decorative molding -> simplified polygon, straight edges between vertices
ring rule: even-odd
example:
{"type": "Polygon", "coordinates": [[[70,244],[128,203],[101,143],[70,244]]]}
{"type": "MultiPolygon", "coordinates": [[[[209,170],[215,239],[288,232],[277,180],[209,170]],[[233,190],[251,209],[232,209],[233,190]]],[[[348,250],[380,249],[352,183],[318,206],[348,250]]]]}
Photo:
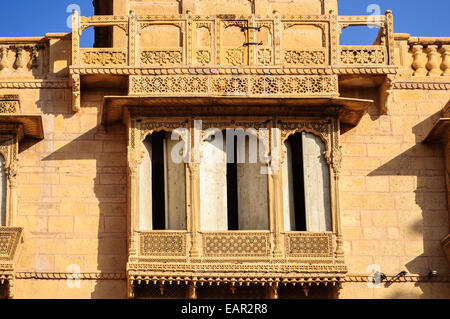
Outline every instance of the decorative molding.
{"type": "Polygon", "coordinates": [[[424,82],[404,81],[397,81],[393,83],[393,88],[396,89],[413,89],[434,90],[450,90],[450,81],[448,82],[439,82],[441,83],[433,82],[424,82]]]}
{"type": "Polygon", "coordinates": [[[78,274],[74,273],[54,272],[15,272],[15,279],[25,280],[29,279],[38,280],[65,280],[69,279],[92,280],[126,280],[126,273],[106,273],[102,272],[82,273],[78,274]]]}
{"type": "Polygon", "coordinates": [[[125,65],[127,61],[126,59],[127,57],[126,51],[121,49],[80,49],[81,53],[81,63],[84,65],[98,65],[102,66],[111,65],[125,65]]]}
{"type": "Polygon", "coordinates": [[[66,89],[70,88],[69,82],[66,78],[61,80],[30,80],[20,81],[22,80],[16,81],[0,81],[0,88],[3,89],[66,89]]]}
{"type": "Polygon", "coordinates": [[[227,77],[209,76],[130,76],[129,95],[150,95],[173,94],[222,96],[289,96],[336,95],[338,94],[338,84],[337,77],[332,75],[313,75],[309,76],[241,76],[237,77],[233,76],[227,77]]]}
{"type": "Polygon", "coordinates": [[[292,65],[322,65],[326,64],[326,54],[325,50],[319,51],[318,50],[312,51],[287,50],[286,50],[284,52],[284,63],[292,65]]]}
{"type": "Polygon", "coordinates": [[[216,67],[213,68],[197,66],[193,68],[183,67],[158,68],[132,67],[71,67],[71,74],[90,75],[100,74],[123,75],[278,75],[282,76],[287,75],[345,75],[358,74],[362,75],[371,74],[375,75],[396,74],[398,68],[394,66],[358,66],[353,66],[313,67],[315,66],[301,67],[216,67]]]}
{"type": "Polygon", "coordinates": [[[148,50],[146,49],[141,51],[140,61],[144,65],[159,65],[161,66],[182,64],[183,60],[183,55],[182,48],[178,49],[156,50],[148,50]]]}

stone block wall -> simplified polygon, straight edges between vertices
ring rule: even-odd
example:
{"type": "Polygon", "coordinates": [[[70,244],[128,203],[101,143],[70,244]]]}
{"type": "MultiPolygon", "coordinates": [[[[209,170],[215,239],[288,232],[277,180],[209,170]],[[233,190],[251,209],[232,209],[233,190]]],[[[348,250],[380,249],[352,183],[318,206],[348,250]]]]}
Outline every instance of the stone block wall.
{"type": "MultiPolygon", "coordinates": [[[[377,103],[371,107],[358,126],[345,132],[341,137],[343,156],[343,170],[340,187],[341,191],[341,214],[345,244],[346,261],[349,267],[349,276],[360,274],[365,275],[373,274],[375,268],[368,269],[370,265],[378,265],[381,272],[391,276],[400,273],[403,269],[410,275],[427,276],[430,270],[437,270],[440,276],[448,276],[450,272],[449,264],[439,242],[449,233],[449,225],[445,173],[444,147],[440,144],[430,145],[421,143],[434,124],[441,116],[441,110],[450,98],[450,92],[443,90],[408,89],[410,90],[395,90],[390,98],[388,115],[380,115],[377,103]]],[[[450,291],[448,283],[431,283],[405,282],[388,284],[382,283],[379,288],[369,288],[365,282],[344,283],[340,298],[450,298],[450,291]]]]}

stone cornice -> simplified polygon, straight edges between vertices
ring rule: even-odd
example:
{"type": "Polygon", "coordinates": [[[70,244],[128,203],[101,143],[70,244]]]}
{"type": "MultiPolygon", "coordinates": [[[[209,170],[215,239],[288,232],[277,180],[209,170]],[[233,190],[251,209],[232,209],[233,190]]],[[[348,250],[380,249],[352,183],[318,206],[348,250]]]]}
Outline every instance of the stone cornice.
{"type": "Polygon", "coordinates": [[[271,67],[241,68],[230,67],[210,68],[195,67],[157,68],[127,67],[71,67],[71,74],[90,75],[104,74],[119,75],[331,75],[335,74],[339,75],[356,74],[372,74],[376,75],[393,74],[397,73],[397,67],[391,67],[387,66],[381,67],[373,67],[364,66],[360,67],[316,67],[304,68],[271,67]]]}
{"type": "Polygon", "coordinates": [[[63,89],[70,88],[69,80],[63,79],[61,80],[28,80],[4,81],[0,80],[0,89],[63,89]]]}
{"type": "Polygon", "coordinates": [[[126,273],[104,273],[100,272],[86,273],[82,273],[78,274],[74,273],[52,272],[15,272],[15,278],[24,280],[28,279],[47,280],[65,280],[69,279],[92,280],[126,280],[126,273]]]}
{"type": "Polygon", "coordinates": [[[414,89],[433,90],[450,90],[450,82],[427,82],[405,81],[398,81],[393,83],[393,88],[396,89],[414,89]]]}

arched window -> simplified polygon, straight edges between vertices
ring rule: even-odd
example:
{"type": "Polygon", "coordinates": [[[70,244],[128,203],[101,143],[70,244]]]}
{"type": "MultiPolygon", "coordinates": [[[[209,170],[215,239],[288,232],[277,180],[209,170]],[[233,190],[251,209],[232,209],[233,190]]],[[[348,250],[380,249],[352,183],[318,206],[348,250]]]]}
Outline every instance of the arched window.
{"type": "Polygon", "coordinates": [[[174,147],[179,141],[171,139],[171,134],[163,131],[151,134],[142,143],[143,157],[140,169],[140,224],[140,229],[144,231],[153,230],[186,230],[185,170],[185,166],[183,162],[179,163],[175,162],[171,155],[174,147]]]}
{"type": "Polygon", "coordinates": [[[0,154],[0,188],[1,196],[0,217],[0,226],[6,226],[6,211],[7,191],[7,184],[5,166],[6,162],[4,156],[0,154]]]}
{"type": "Polygon", "coordinates": [[[293,134],[285,141],[284,145],[286,156],[283,165],[283,196],[284,218],[285,231],[303,231],[316,232],[331,231],[330,180],[329,169],[324,156],[326,149],[325,143],[317,136],[310,133],[303,132],[293,134]]]}
{"type": "Polygon", "coordinates": [[[269,230],[268,197],[268,178],[263,168],[267,165],[261,161],[258,151],[263,152],[255,134],[238,130],[231,129],[226,131],[206,132],[207,136],[201,147],[202,158],[200,166],[200,222],[201,230],[210,231],[241,230],[269,230]]]}

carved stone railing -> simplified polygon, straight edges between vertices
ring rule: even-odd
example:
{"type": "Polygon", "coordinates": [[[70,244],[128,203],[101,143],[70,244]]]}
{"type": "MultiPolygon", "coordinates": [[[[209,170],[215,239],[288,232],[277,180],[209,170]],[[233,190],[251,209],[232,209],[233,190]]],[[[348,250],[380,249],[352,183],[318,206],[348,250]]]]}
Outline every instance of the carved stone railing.
{"type": "Polygon", "coordinates": [[[40,38],[18,38],[16,39],[4,38],[0,40],[0,77],[5,76],[27,76],[25,75],[34,76],[43,75],[45,71],[44,66],[45,68],[44,62],[48,53],[48,44],[40,38]]]}
{"type": "Polygon", "coordinates": [[[285,233],[286,258],[291,259],[291,258],[313,260],[327,260],[332,261],[334,257],[334,246],[335,237],[332,232],[319,233],[297,232],[292,232],[288,233],[285,233]]]}
{"type": "MultiPolygon", "coordinates": [[[[272,255],[271,235],[269,231],[200,231],[201,243],[201,257],[208,259],[257,260],[270,260],[272,255]]],[[[282,255],[288,260],[296,262],[304,262],[313,261],[318,264],[322,262],[329,263],[336,260],[336,236],[331,232],[316,233],[306,232],[287,232],[283,234],[285,241],[285,251],[282,255]]],[[[188,245],[190,237],[186,231],[148,231],[146,232],[138,232],[137,257],[141,260],[163,260],[180,258],[187,260],[189,257],[188,245]]]]}
{"type": "Polygon", "coordinates": [[[400,55],[401,59],[400,64],[415,76],[431,76],[435,77],[444,76],[450,76],[450,37],[412,37],[408,34],[396,34],[396,38],[397,44],[400,48],[400,55]]]}
{"type": "Polygon", "coordinates": [[[8,291],[6,296],[9,298],[14,298],[14,264],[17,258],[19,248],[22,238],[23,228],[11,227],[0,227],[0,284],[7,284],[8,291]]]}
{"type": "Polygon", "coordinates": [[[269,258],[271,253],[270,238],[270,232],[256,232],[202,232],[202,244],[203,256],[207,258],[215,258],[252,259],[256,258],[260,259],[269,258]]]}
{"type": "Polygon", "coordinates": [[[387,61],[386,51],[386,47],[381,45],[376,45],[372,46],[340,46],[340,63],[344,65],[349,65],[353,66],[358,65],[385,65],[387,61]]]}
{"type": "Polygon", "coordinates": [[[79,17],[76,11],[73,17],[72,50],[72,67],[97,65],[141,67],[164,66],[205,66],[209,65],[222,66],[278,66],[285,65],[291,67],[317,67],[366,63],[385,66],[393,64],[393,27],[392,14],[389,10],[385,16],[338,16],[333,13],[325,15],[307,16],[282,16],[275,12],[270,16],[241,16],[229,15],[203,16],[187,14],[177,14],[169,16],[138,16],[132,12],[127,16],[105,16],[79,17]],[[360,48],[361,54],[355,52],[355,61],[362,57],[361,63],[344,63],[340,60],[339,33],[342,28],[355,25],[367,25],[375,23],[382,28],[380,46],[360,48]],[[111,49],[80,50],[79,43],[82,31],[90,27],[108,27],[114,27],[115,32],[124,32],[125,47],[113,59],[111,49]],[[154,32],[153,37],[165,36],[163,30],[160,35],[154,28],[171,27],[170,36],[176,36],[179,41],[179,47],[166,47],[156,43],[154,47],[149,47],[153,42],[148,43],[141,47],[141,40],[146,38],[145,32],[154,32]],[[311,31],[314,39],[300,43],[295,39],[305,30],[311,31]],[[229,34],[233,34],[242,39],[243,43],[229,44],[237,39],[229,34]],[[228,33],[230,28],[234,28],[234,33],[228,33]],[[296,28],[302,31],[296,33],[296,28]],[[370,56],[365,60],[364,55],[370,56]]]}
{"type": "Polygon", "coordinates": [[[151,232],[143,232],[139,233],[139,256],[145,258],[154,258],[158,259],[162,257],[179,258],[187,258],[187,233],[183,231],[153,231],[151,232]]]}

